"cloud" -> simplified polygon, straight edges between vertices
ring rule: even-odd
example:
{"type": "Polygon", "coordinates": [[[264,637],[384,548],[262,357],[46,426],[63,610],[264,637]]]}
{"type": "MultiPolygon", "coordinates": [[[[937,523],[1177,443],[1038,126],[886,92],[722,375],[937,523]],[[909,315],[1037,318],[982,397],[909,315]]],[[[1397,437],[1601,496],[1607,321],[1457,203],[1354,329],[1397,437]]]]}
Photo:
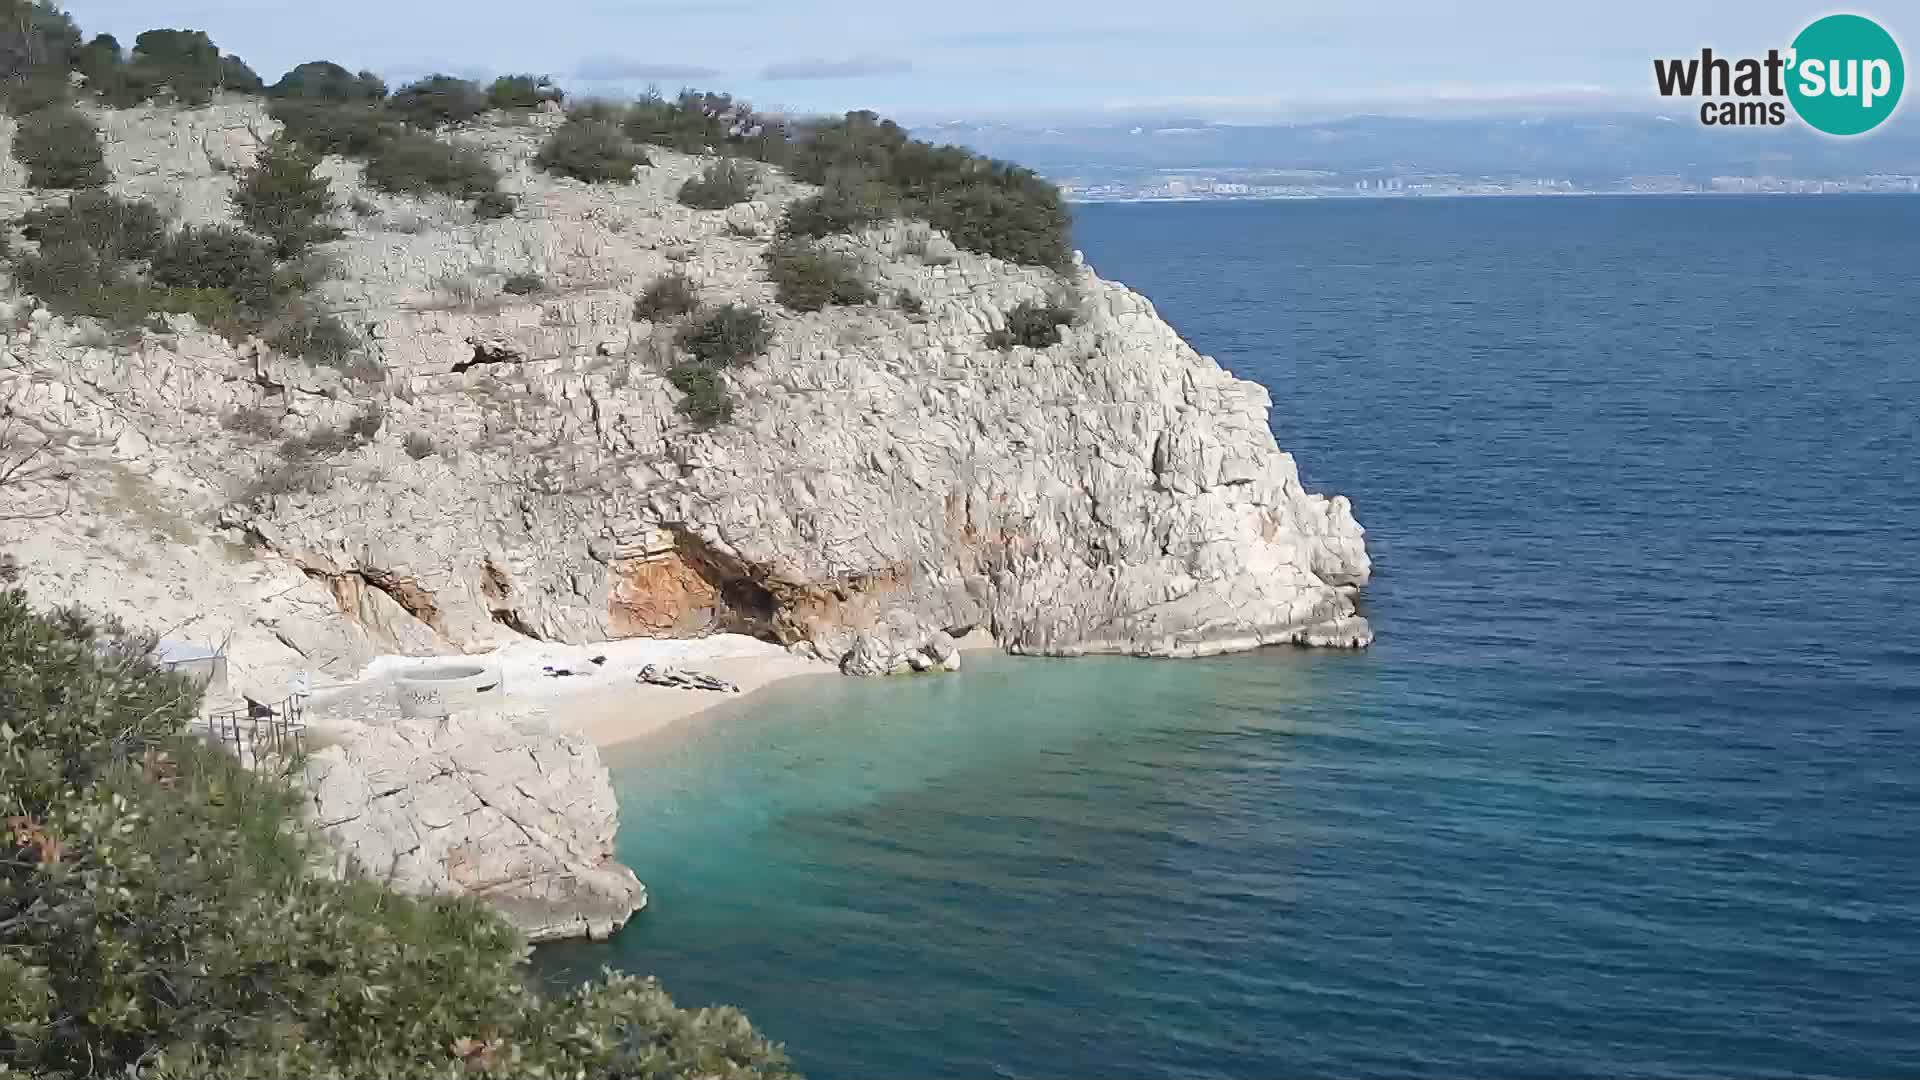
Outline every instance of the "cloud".
{"type": "Polygon", "coordinates": [[[717,69],[695,65],[664,63],[651,63],[634,58],[611,55],[600,55],[581,59],[572,73],[575,78],[592,82],[701,79],[713,78],[723,74],[717,69]]]}
{"type": "Polygon", "coordinates": [[[808,59],[771,65],[762,70],[761,77],[767,81],[843,79],[905,74],[913,70],[912,62],[904,59],[885,57],[873,54],[863,54],[842,60],[808,59]]]}
{"type": "Polygon", "coordinates": [[[1069,44],[1097,42],[1159,40],[1170,32],[1164,27],[1060,27],[942,33],[923,39],[929,44],[945,47],[993,49],[1043,44],[1069,44]]]}

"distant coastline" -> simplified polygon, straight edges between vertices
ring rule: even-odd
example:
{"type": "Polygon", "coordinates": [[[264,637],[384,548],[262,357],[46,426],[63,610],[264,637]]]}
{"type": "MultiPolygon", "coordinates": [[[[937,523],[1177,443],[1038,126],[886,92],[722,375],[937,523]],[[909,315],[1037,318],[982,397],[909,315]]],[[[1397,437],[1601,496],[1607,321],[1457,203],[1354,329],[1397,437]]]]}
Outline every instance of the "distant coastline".
{"type": "Polygon", "coordinates": [[[1368,192],[1267,195],[1153,195],[1089,197],[1071,194],[1064,195],[1064,201],[1074,205],[1138,203],[1228,203],[1322,201],[1391,201],[1459,199],[1509,199],[1607,197],[1745,197],[1816,198],[1854,197],[1913,197],[1920,192],[1893,190],[1859,191],[1693,190],[1638,191],[1634,190],[1582,190],[1578,191],[1418,192],[1368,192]]]}

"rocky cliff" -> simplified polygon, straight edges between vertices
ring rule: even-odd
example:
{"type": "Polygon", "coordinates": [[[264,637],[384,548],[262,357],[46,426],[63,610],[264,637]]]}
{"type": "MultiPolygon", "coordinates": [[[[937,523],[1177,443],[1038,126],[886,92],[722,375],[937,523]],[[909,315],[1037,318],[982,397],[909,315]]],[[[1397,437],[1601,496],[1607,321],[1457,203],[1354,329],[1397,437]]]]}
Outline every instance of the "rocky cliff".
{"type": "MultiPolygon", "coordinates": [[[[1370,567],[1348,500],[1307,492],[1268,428],[1269,394],[1188,347],[1143,298],[1081,266],[1065,276],[961,251],[925,225],[899,222],[826,242],[857,261],[883,303],[800,314],[778,307],[761,262],[784,205],[812,190],[774,175],[750,202],[721,212],[687,209],[672,196],[707,160],[657,150],[632,184],[588,185],[535,170],[530,159],[558,116],[538,115],[461,133],[487,149],[521,207],[512,218],[479,222],[462,204],[385,195],[366,187],[355,162],[327,160],[347,236],[323,249],[338,269],[319,296],[365,336],[385,376],[369,383],[219,337],[176,315],[132,338],[50,316],[23,297],[8,304],[0,400],[46,447],[74,501],[64,514],[0,524],[38,593],[90,601],[181,636],[229,638],[235,684],[273,686],[289,668],[354,669],[375,653],[481,649],[515,634],[570,641],[740,631],[773,638],[865,674],[903,669],[944,651],[946,636],[981,628],[1018,653],[1189,656],[1282,642],[1359,647],[1371,639],[1352,602],[1370,567]],[[729,372],[741,407],[729,423],[699,432],[680,417],[666,372],[673,329],[633,319],[634,298],[660,273],[684,271],[707,303],[749,302],[773,316],[773,345],[756,364],[729,372]],[[346,424],[378,407],[379,432],[249,501],[235,496],[277,468],[280,440],[346,424]],[[996,351],[985,339],[1027,300],[1069,303],[1078,317],[1057,346],[996,351]],[[524,297],[503,290],[510,274],[537,274],[544,287],[524,297]]],[[[150,198],[182,223],[226,221],[233,176],[276,127],[255,99],[192,110],[150,108],[98,114],[116,192],[150,198]]],[[[0,151],[0,214],[46,201],[0,151]]]]}

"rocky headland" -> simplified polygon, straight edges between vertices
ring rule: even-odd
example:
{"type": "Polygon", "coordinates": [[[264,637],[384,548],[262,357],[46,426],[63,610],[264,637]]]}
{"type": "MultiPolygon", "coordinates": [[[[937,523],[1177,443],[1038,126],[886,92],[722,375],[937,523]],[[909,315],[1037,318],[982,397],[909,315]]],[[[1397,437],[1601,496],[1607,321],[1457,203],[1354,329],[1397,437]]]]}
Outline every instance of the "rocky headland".
{"type": "MultiPolygon", "coordinates": [[[[566,118],[552,107],[465,123],[450,137],[484,152],[514,210],[494,217],[450,196],[395,194],[369,182],[361,161],[326,156],[339,237],[313,249],[326,266],[308,297],[359,337],[355,363],[321,366],[184,314],[159,314],[129,329],[53,311],[15,286],[1,305],[0,391],[14,455],[34,454],[36,484],[8,486],[0,537],[36,598],[81,604],[176,638],[224,643],[234,690],[274,700],[297,669],[352,680],[374,657],[479,654],[510,644],[749,634],[858,676],[957,667],[956,640],[973,633],[1019,654],[1195,656],[1274,644],[1364,647],[1372,634],[1353,601],[1370,574],[1362,533],[1345,498],[1308,492],[1268,426],[1269,393],[1192,350],[1143,298],[1079,262],[1052,270],[969,251],[923,221],[883,220],[817,242],[858,269],[870,299],[803,312],[780,305],[765,264],[788,206],[820,189],[763,169],[746,202],[704,211],[675,198],[716,159],[653,146],[629,181],[591,184],[538,167],[535,157],[566,118]],[[725,369],[733,412],[718,424],[690,418],[672,372],[681,319],[636,317],[636,298],[666,275],[684,274],[703,309],[742,304],[762,313],[772,334],[755,362],[725,369]],[[1055,344],[1008,344],[1009,315],[1034,304],[1065,312],[1055,344]]],[[[312,762],[313,814],[365,868],[415,888],[491,895],[531,933],[604,932],[645,894],[610,858],[612,796],[596,754],[555,725],[501,722],[412,732],[369,711],[339,729],[312,762]]],[[[174,226],[232,225],[234,184],[280,129],[263,98],[219,93],[204,107],[83,108],[100,133],[111,194],[153,202],[174,226]]],[[[67,193],[36,188],[8,150],[21,122],[7,118],[0,138],[0,218],[64,202],[67,193]]]]}

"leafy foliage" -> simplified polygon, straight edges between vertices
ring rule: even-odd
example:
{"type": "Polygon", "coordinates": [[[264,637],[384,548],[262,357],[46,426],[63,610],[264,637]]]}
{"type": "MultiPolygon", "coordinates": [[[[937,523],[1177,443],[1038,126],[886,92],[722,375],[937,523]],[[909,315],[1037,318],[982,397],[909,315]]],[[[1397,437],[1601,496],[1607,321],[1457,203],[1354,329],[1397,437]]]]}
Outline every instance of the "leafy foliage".
{"type": "Polygon", "coordinates": [[[65,204],[50,204],[25,214],[16,222],[24,236],[44,248],[79,244],[92,249],[101,260],[117,265],[151,258],[163,242],[165,222],[157,208],[142,200],[128,200],[102,192],[79,192],[70,196],[65,204]]]}
{"type": "Polygon", "coordinates": [[[745,102],[735,100],[730,95],[686,90],[670,102],[655,91],[649,91],[626,110],[621,123],[627,134],[636,141],[668,147],[685,153],[700,154],[723,152],[738,148],[746,140],[763,128],[764,123],[745,102]]]}
{"type": "Polygon", "coordinates": [[[283,134],[319,154],[332,154],[349,157],[366,157],[373,153],[399,130],[399,125],[378,108],[364,104],[343,103],[323,98],[296,96],[275,100],[270,107],[270,114],[283,125],[283,134]]]}
{"type": "Polygon", "coordinates": [[[13,81],[36,69],[66,69],[80,45],[82,34],[73,20],[48,0],[0,0],[0,80],[13,81]]]}
{"type": "Polygon", "coordinates": [[[797,311],[817,311],[829,305],[852,305],[872,302],[876,297],[852,259],[840,254],[822,250],[806,242],[787,240],[768,248],[765,256],[770,276],[775,284],[777,298],[782,305],[797,311]]]}
{"type": "MultiPolygon", "coordinates": [[[[560,997],[541,996],[525,975],[523,941],[475,901],[405,898],[367,880],[322,881],[308,874],[314,842],[298,824],[298,794],[283,780],[249,771],[185,732],[197,702],[189,686],[146,660],[152,642],[93,626],[77,615],[33,613],[18,590],[0,592],[0,865],[0,922],[8,931],[0,962],[0,1064],[48,1080],[114,1075],[170,1080],[378,1077],[405,1080],[563,1076],[589,1080],[657,1080],[693,1076],[743,1080],[793,1078],[782,1054],[733,1009],[679,1010],[653,981],[615,976],[560,997]]],[[[282,466],[289,476],[314,466],[282,466]]]]}
{"type": "Polygon", "coordinates": [[[487,101],[491,108],[507,110],[531,110],[539,108],[549,101],[557,103],[564,100],[564,93],[550,77],[519,74],[502,76],[494,80],[487,91],[487,101]]]}
{"type": "Polygon", "coordinates": [[[483,193],[474,199],[472,210],[476,218],[482,220],[495,220],[513,216],[518,208],[518,203],[513,197],[503,192],[493,191],[483,193]]]}
{"type": "Polygon", "coordinates": [[[635,303],[634,318],[658,323],[694,311],[698,306],[698,293],[691,280],[684,273],[672,272],[656,278],[635,303]]]}
{"type": "Polygon", "coordinates": [[[646,154],[610,122],[577,116],[571,118],[551,135],[535,158],[535,163],[546,171],[590,183],[622,183],[631,181],[635,167],[650,164],[646,154]]]}
{"type": "Polygon", "coordinates": [[[1060,327],[1072,324],[1075,320],[1074,312],[1070,308],[1051,302],[1043,305],[1026,300],[1006,313],[1006,327],[989,334],[988,344],[1005,352],[1018,345],[1038,349],[1058,344],[1061,340],[1060,327]]]}
{"type": "Polygon", "coordinates": [[[708,167],[700,176],[684,182],[678,193],[678,201],[689,207],[705,210],[720,210],[751,200],[758,177],[753,168],[731,160],[722,160],[708,167]]]}
{"type": "Polygon", "coordinates": [[[471,121],[489,108],[487,92],[474,82],[443,74],[436,74],[403,87],[388,99],[388,108],[397,117],[416,126],[431,129],[471,121]]]}
{"type": "Polygon", "coordinates": [[[270,97],[294,99],[315,99],[334,102],[359,103],[377,102],[387,98],[387,86],[379,77],[367,71],[354,74],[337,64],[326,61],[312,61],[296,66],[265,91],[270,97]]]}
{"type": "Polygon", "coordinates": [[[330,180],[314,175],[321,156],[283,133],[276,135],[260,152],[253,166],[242,174],[231,198],[240,220],[250,229],[273,240],[275,256],[283,259],[297,257],[312,245],[337,239],[342,233],[326,221],[334,208],[330,180]]]}
{"type": "Polygon", "coordinates": [[[146,291],[131,271],[131,264],[152,257],[162,243],[165,225],[158,211],[149,203],[125,200],[100,192],[77,192],[63,205],[50,205],[28,213],[16,222],[25,237],[38,243],[38,251],[15,258],[13,270],[18,284],[57,314],[98,316],[125,326],[138,321],[151,307],[146,291]]]}
{"type": "Polygon", "coordinates": [[[790,204],[783,219],[781,231],[789,237],[819,237],[856,231],[891,216],[895,211],[893,197],[886,187],[866,174],[852,169],[839,169],[826,178],[826,183],[817,195],[795,201],[790,204]]]}
{"type": "MultiPolygon", "coordinates": [[[[888,190],[899,212],[920,217],[945,230],[957,246],[1014,262],[1064,270],[1071,265],[1070,219],[1057,188],[1027,169],[982,157],[962,148],[935,145],[910,138],[903,128],[870,112],[852,112],[839,121],[814,126],[794,145],[790,167],[796,177],[820,184],[846,183],[842,176],[860,176],[888,190]]],[[[790,222],[789,229],[799,235],[818,235],[834,215],[822,214],[814,221],[790,222]]]]}
{"type": "Polygon", "coordinates": [[[273,309],[276,297],[275,266],[270,245],[240,230],[224,226],[197,228],[188,226],[170,237],[153,257],[148,277],[159,285],[178,288],[226,290],[239,303],[261,314],[273,309]]]}
{"type": "Polygon", "coordinates": [[[765,351],[771,341],[771,329],[763,315],[751,306],[727,303],[706,317],[683,328],[677,337],[677,343],[697,360],[711,365],[736,366],[747,364],[765,351]]]}
{"type": "Polygon", "coordinates": [[[348,362],[362,345],[360,339],[336,316],[317,312],[307,305],[296,305],[282,316],[271,329],[266,340],[271,347],[285,354],[300,357],[317,366],[337,368],[353,374],[355,370],[348,362]]]}
{"type": "Polygon", "coordinates": [[[544,278],[536,274],[523,272],[510,275],[504,282],[503,291],[511,295],[524,296],[538,293],[546,289],[544,278]]]}
{"type": "Polygon", "coordinates": [[[69,189],[97,188],[104,186],[110,178],[97,131],[89,120],[70,107],[57,104],[32,113],[21,120],[14,135],[12,153],[27,169],[31,186],[40,188],[69,189]]]}
{"type": "Polygon", "coordinates": [[[124,58],[118,41],[110,35],[99,35],[75,53],[74,67],[85,75],[88,87],[111,106],[124,107],[163,96],[185,106],[205,105],[217,89],[256,94],[263,88],[260,78],[237,56],[222,55],[206,32],[194,30],[155,29],[138,35],[131,56],[124,58]]]}
{"type": "Polygon", "coordinates": [[[707,364],[696,362],[685,362],[676,365],[668,371],[669,381],[684,395],[676,408],[691,421],[702,428],[709,428],[730,420],[735,410],[735,403],[724,377],[717,369],[707,364]]]}
{"type": "Polygon", "coordinates": [[[8,113],[17,116],[25,116],[46,109],[70,104],[73,99],[66,69],[47,66],[34,69],[15,78],[0,82],[0,103],[8,113]]]}
{"type": "Polygon", "coordinates": [[[401,132],[380,143],[372,153],[365,170],[366,180],[377,189],[393,193],[421,194],[435,192],[462,198],[479,196],[497,189],[499,175],[480,151],[412,132],[401,132]]]}

